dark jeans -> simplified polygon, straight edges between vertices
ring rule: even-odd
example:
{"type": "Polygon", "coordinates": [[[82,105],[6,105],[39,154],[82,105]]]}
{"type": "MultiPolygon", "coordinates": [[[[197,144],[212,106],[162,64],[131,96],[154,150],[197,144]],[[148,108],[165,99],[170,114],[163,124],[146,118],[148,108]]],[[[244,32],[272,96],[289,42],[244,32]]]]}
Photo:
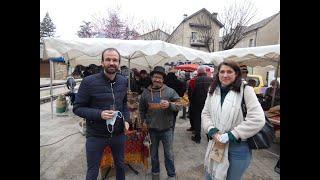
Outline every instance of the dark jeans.
{"type": "Polygon", "coordinates": [[[192,109],[193,111],[192,107],[193,108],[191,103],[190,101],[189,107],[188,114],[191,128],[194,129],[194,123],[193,118],[194,120],[193,116],[193,112],[192,109]]]}
{"type": "Polygon", "coordinates": [[[182,113],[183,113],[181,118],[185,119],[186,117],[186,108],[187,107],[183,106],[182,113]]]}
{"type": "Polygon", "coordinates": [[[200,108],[201,110],[200,111],[193,112],[193,116],[190,117],[193,119],[192,123],[193,121],[193,126],[195,134],[196,139],[201,139],[201,111],[202,111],[203,107],[201,105],[200,108]]]}
{"type": "Polygon", "coordinates": [[[170,177],[175,177],[176,173],[175,172],[174,160],[173,147],[173,135],[171,127],[169,130],[163,131],[149,130],[151,141],[151,155],[152,173],[160,173],[160,166],[159,161],[158,150],[160,139],[162,142],[164,151],[165,163],[165,167],[167,171],[167,175],[170,177]]]}
{"type": "Polygon", "coordinates": [[[97,177],[99,173],[99,169],[100,163],[103,153],[105,147],[109,145],[111,147],[113,159],[114,159],[116,170],[116,179],[119,180],[125,180],[125,173],[124,154],[125,134],[121,134],[117,136],[114,135],[112,138],[108,139],[99,137],[88,137],[86,141],[86,147],[87,165],[87,169],[86,180],[97,180],[97,177]]]}

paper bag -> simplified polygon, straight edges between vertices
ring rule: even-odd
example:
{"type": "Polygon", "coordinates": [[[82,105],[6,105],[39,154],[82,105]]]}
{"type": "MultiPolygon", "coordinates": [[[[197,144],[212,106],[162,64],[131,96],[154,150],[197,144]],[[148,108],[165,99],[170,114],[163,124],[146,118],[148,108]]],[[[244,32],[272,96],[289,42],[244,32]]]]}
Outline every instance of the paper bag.
{"type": "Polygon", "coordinates": [[[218,142],[215,142],[213,146],[212,145],[212,150],[210,154],[210,158],[215,161],[220,163],[222,161],[224,154],[226,144],[218,142]]]}

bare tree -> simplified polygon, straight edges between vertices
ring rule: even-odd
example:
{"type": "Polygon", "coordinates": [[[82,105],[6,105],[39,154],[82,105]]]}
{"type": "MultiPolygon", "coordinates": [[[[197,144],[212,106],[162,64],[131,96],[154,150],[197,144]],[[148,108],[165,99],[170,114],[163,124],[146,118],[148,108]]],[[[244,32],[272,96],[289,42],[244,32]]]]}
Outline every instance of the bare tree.
{"type": "Polygon", "coordinates": [[[174,29],[174,26],[172,26],[168,24],[163,21],[160,21],[154,18],[153,20],[147,21],[141,21],[140,24],[140,32],[141,30],[142,34],[145,34],[144,39],[147,40],[161,40],[166,41],[167,38],[171,33],[174,29]],[[159,31],[160,30],[162,31],[159,31]]]}
{"type": "Polygon", "coordinates": [[[108,14],[107,16],[99,14],[96,14],[91,17],[92,20],[93,30],[96,35],[95,37],[102,37],[118,39],[136,39],[136,37],[140,35],[137,32],[134,28],[129,28],[133,26],[130,25],[126,23],[128,22],[122,20],[120,16],[120,12],[118,7],[118,9],[109,9],[107,10],[108,14]]]}
{"type": "Polygon", "coordinates": [[[236,44],[244,38],[244,35],[246,27],[250,22],[255,15],[256,15],[256,11],[257,11],[254,5],[251,1],[245,0],[241,2],[234,0],[231,4],[225,7],[223,12],[220,17],[221,17],[220,22],[225,25],[223,26],[222,48],[225,50],[233,48],[236,44]]]}
{"type": "Polygon", "coordinates": [[[103,30],[107,38],[122,39],[123,32],[125,31],[125,26],[123,22],[121,20],[118,13],[116,12],[109,12],[109,18],[108,16],[107,22],[104,27],[103,30]]]}

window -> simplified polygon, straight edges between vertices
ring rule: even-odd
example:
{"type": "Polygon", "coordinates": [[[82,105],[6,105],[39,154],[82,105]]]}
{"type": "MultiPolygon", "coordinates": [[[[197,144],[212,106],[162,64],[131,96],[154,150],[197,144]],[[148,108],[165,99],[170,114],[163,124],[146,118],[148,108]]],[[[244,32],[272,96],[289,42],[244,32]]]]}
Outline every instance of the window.
{"type": "Polygon", "coordinates": [[[249,47],[253,47],[254,46],[253,43],[253,39],[250,39],[249,42],[249,47]]]}
{"type": "Polygon", "coordinates": [[[197,32],[192,32],[191,39],[196,40],[197,38],[197,32]]]}

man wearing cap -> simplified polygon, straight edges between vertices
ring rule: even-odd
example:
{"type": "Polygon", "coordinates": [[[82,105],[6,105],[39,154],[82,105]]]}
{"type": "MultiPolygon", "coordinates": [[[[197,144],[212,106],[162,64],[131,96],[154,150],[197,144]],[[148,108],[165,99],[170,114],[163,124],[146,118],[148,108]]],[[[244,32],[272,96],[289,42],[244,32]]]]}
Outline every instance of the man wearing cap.
{"type": "Polygon", "coordinates": [[[180,98],[176,91],[169,87],[164,84],[164,79],[166,75],[164,68],[160,66],[156,66],[150,74],[152,84],[145,89],[141,95],[140,104],[140,108],[139,106],[142,121],[144,122],[144,126],[148,126],[151,142],[151,158],[152,170],[153,178],[159,178],[160,168],[158,153],[158,149],[160,140],[162,141],[164,151],[165,161],[165,165],[167,173],[169,179],[175,179],[176,174],[175,171],[174,161],[173,146],[173,129],[172,129],[174,117],[174,112],[180,111],[180,107],[171,102],[178,101],[180,98]],[[157,106],[152,106],[150,105],[159,105],[157,106]]]}
{"type": "Polygon", "coordinates": [[[241,72],[242,76],[242,80],[246,82],[247,80],[247,78],[248,70],[246,65],[240,65],[241,72]]]}

